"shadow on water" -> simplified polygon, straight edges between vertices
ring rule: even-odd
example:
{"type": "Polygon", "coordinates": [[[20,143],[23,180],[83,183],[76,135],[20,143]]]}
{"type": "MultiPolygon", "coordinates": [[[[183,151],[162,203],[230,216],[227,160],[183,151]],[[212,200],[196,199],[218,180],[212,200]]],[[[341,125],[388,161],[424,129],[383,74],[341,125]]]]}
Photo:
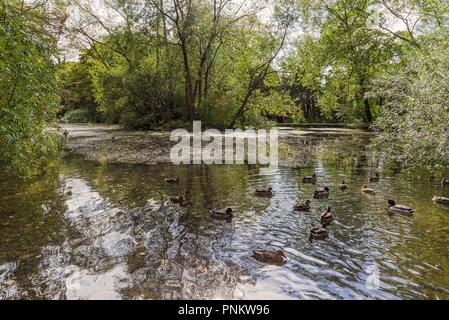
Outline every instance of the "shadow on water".
{"type": "Polygon", "coordinates": [[[0,229],[4,241],[0,242],[0,299],[35,298],[64,299],[195,299],[219,298],[254,299],[449,299],[449,208],[432,205],[433,195],[449,196],[449,190],[442,190],[437,183],[410,181],[402,177],[383,172],[381,182],[370,185],[378,192],[372,196],[363,195],[359,189],[368,182],[370,156],[367,147],[369,139],[363,134],[341,135],[320,132],[291,138],[291,143],[300,141],[314,149],[314,165],[301,169],[282,167],[270,175],[262,175],[256,166],[224,166],[116,165],[91,162],[73,156],[65,158],[58,173],[39,180],[23,183],[9,179],[1,180],[0,229]],[[317,172],[319,185],[331,187],[331,196],[325,200],[312,200],[312,213],[299,213],[291,211],[297,201],[311,198],[316,185],[302,184],[302,177],[317,172]],[[319,223],[319,216],[329,206],[333,207],[337,217],[331,228],[330,238],[323,242],[309,242],[308,237],[309,230],[319,223]],[[264,265],[250,258],[251,250],[268,248],[284,249],[289,260],[282,268],[264,265]],[[386,204],[388,198],[412,206],[417,210],[414,218],[387,215],[386,204]],[[232,223],[211,221],[208,211],[213,208],[233,207],[237,215],[232,223]],[[254,198],[254,189],[263,185],[273,187],[275,193],[272,199],[254,198]],[[194,205],[184,208],[167,203],[169,196],[183,196],[194,205]],[[165,178],[178,177],[182,180],[178,185],[166,184],[165,178]],[[348,192],[341,192],[337,187],[343,179],[349,184],[348,192]]]}

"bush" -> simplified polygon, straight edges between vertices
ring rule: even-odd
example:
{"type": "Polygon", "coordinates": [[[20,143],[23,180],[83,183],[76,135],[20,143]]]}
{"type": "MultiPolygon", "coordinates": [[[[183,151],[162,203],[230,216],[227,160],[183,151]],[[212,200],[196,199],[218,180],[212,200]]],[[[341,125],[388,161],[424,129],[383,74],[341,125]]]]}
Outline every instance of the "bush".
{"type": "Polygon", "coordinates": [[[78,109],[79,110],[75,110],[67,112],[61,120],[65,123],[87,123],[96,122],[96,116],[91,114],[88,110],[78,109]]]}
{"type": "Polygon", "coordinates": [[[48,33],[43,22],[47,16],[40,6],[33,8],[22,3],[23,9],[20,13],[12,4],[16,2],[0,1],[0,72],[0,165],[4,165],[7,169],[21,176],[29,176],[39,173],[44,169],[48,156],[56,150],[56,144],[43,130],[55,120],[59,102],[55,84],[55,67],[53,58],[56,53],[56,42],[53,36],[48,33]]]}
{"type": "Polygon", "coordinates": [[[374,93],[385,97],[385,108],[376,124],[379,134],[377,145],[381,151],[382,160],[388,163],[392,163],[404,170],[419,170],[426,169],[431,172],[446,171],[449,165],[449,136],[447,127],[449,122],[449,93],[448,89],[449,59],[449,44],[448,35],[443,33],[424,40],[421,48],[409,51],[405,56],[403,61],[377,81],[374,93]]]}

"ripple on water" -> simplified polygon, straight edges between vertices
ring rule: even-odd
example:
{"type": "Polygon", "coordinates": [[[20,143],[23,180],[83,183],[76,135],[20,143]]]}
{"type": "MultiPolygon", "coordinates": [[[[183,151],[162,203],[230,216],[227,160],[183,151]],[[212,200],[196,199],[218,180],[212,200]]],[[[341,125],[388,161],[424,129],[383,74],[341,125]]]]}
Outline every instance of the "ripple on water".
{"type": "Polygon", "coordinates": [[[312,139],[314,145],[322,143],[323,150],[337,150],[340,157],[348,156],[344,162],[336,164],[317,157],[314,166],[302,170],[282,167],[272,172],[262,172],[251,166],[213,166],[207,167],[141,166],[100,164],[69,158],[52,184],[45,181],[27,185],[13,184],[5,195],[0,210],[2,235],[12,241],[0,243],[0,297],[95,299],[205,299],[224,298],[247,299],[360,299],[449,298],[449,261],[447,240],[449,220],[448,209],[430,204],[434,193],[444,193],[436,183],[418,185],[384,172],[381,182],[372,186],[378,191],[372,198],[363,194],[359,190],[367,181],[369,168],[362,156],[364,145],[356,140],[353,147],[350,139],[326,143],[319,137],[310,134],[302,140],[312,139]],[[330,237],[325,241],[308,241],[309,230],[320,223],[320,215],[329,206],[333,207],[337,219],[330,227],[330,237]],[[252,249],[283,249],[289,259],[283,267],[266,266],[251,258],[252,249]],[[397,201],[414,207],[417,212],[414,218],[387,215],[385,202],[393,196],[397,201]],[[237,211],[233,222],[217,222],[210,219],[208,209],[230,207],[237,211]],[[168,197],[181,195],[189,199],[193,205],[184,209],[167,203],[168,197]],[[254,198],[255,188],[272,185],[275,195],[270,199],[254,198]],[[330,186],[332,195],[327,199],[313,200],[313,191],[319,186],[330,186]],[[296,202],[312,199],[311,213],[292,212],[296,202]],[[314,173],[318,173],[318,184],[302,184],[302,177],[314,173]],[[174,176],[182,178],[179,185],[166,185],[165,178],[174,176]],[[338,186],[344,179],[349,185],[348,192],[340,192],[338,186]],[[18,282],[7,288],[2,280],[12,277],[18,282]]]}

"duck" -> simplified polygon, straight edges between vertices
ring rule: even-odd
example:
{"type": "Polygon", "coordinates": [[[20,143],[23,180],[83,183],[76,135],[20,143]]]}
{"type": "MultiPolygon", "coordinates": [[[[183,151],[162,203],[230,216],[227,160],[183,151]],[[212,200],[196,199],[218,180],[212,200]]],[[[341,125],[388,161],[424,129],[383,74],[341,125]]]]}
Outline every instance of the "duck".
{"type": "Polygon", "coordinates": [[[322,226],[318,227],[314,227],[310,232],[310,236],[309,239],[312,240],[325,240],[328,238],[329,234],[329,230],[322,226]]]}
{"type": "Polygon", "coordinates": [[[363,193],[368,194],[375,194],[375,190],[371,188],[367,187],[369,186],[364,186],[361,190],[363,193]]]}
{"type": "Polygon", "coordinates": [[[308,200],[304,203],[302,203],[295,205],[294,210],[295,211],[303,212],[307,212],[310,211],[311,207],[311,202],[312,201],[308,200]]]}
{"type": "Polygon", "coordinates": [[[330,206],[321,216],[321,221],[322,225],[329,225],[334,219],[334,213],[333,215],[332,210],[330,206]]]}
{"type": "Polygon", "coordinates": [[[263,263],[269,264],[280,265],[278,266],[285,264],[285,263],[287,259],[283,251],[281,250],[274,251],[270,250],[264,250],[260,251],[253,251],[253,253],[252,257],[256,260],[263,263]]]}
{"type": "Polygon", "coordinates": [[[339,185],[340,190],[344,191],[348,190],[348,186],[345,181],[341,181],[343,182],[339,185]]]}
{"type": "Polygon", "coordinates": [[[303,179],[303,183],[315,183],[317,182],[317,178],[316,174],[311,175],[313,176],[304,177],[303,179]]]}
{"type": "Polygon", "coordinates": [[[220,210],[211,210],[210,213],[211,217],[216,220],[232,220],[234,216],[232,208],[228,208],[224,211],[220,210]]]}
{"type": "Polygon", "coordinates": [[[180,197],[170,197],[170,201],[173,203],[178,204],[183,203],[185,200],[183,196],[178,196],[180,197]]]}
{"type": "Polygon", "coordinates": [[[369,180],[371,181],[369,182],[378,182],[380,181],[380,177],[379,173],[377,173],[373,176],[370,176],[369,180]]]}
{"type": "Polygon", "coordinates": [[[395,201],[393,200],[389,200],[388,203],[388,209],[391,213],[395,213],[400,214],[409,215],[409,216],[414,214],[415,210],[409,207],[401,205],[397,205],[395,201]]]}
{"type": "Polygon", "coordinates": [[[448,205],[449,205],[449,198],[442,197],[438,197],[436,195],[433,199],[433,201],[435,204],[448,205]]]}
{"type": "Polygon", "coordinates": [[[175,204],[179,204],[180,206],[185,207],[192,205],[191,202],[186,201],[186,199],[182,196],[178,196],[180,197],[172,197],[171,196],[170,201],[175,204]]]}
{"type": "Polygon", "coordinates": [[[267,188],[269,189],[264,188],[260,188],[256,190],[256,196],[261,197],[269,197],[273,196],[273,191],[272,187],[267,188]]]}
{"type": "Polygon", "coordinates": [[[327,187],[323,187],[325,188],[320,188],[316,190],[315,189],[314,196],[316,198],[323,198],[328,197],[330,193],[330,189],[327,187]]]}
{"type": "Polygon", "coordinates": [[[177,184],[181,181],[180,180],[179,178],[169,178],[164,180],[166,181],[164,182],[171,184],[177,184]]]}
{"type": "Polygon", "coordinates": [[[444,189],[445,186],[449,186],[449,178],[446,178],[446,177],[442,179],[441,184],[444,189]]]}

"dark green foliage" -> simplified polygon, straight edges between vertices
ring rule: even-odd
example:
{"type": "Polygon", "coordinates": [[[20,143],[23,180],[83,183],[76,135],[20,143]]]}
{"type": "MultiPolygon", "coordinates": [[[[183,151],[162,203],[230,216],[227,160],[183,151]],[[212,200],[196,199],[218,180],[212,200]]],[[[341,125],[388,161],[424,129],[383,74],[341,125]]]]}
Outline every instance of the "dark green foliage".
{"type": "Polygon", "coordinates": [[[56,91],[55,66],[52,58],[55,51],[55,39],[45,30],[45,13],[38,9],[31,9],[26,6],[21,7],[19,2],[0,0],[0,147],[0,163],[21,175],[33,174],[42,168],[45,158],[55,150],[56,144],[43,130],[54,121],[59,101],[56,91]]]}
{"type": "Polygon", "coordinates": [[[91,123],[96,122],[96,116],[91,114],[89,110],[83,109],[78,109],[74,110],[71,110],[66,112],[62,118],[60,120],[65,123],[91,123]]]}
{"type": "Polygon", "coordinates": [[[59,85],[59,94],[61,98],[61,108],[59,112],[59,117],[62,117],[63,122],[76,122],[80,123],[85,122],[99,122],[102,118],[98,111],[98,105],[95,100],[93,93],[92,79],[88,71],[89,65],[83,62],[65,62],[60,65],[57,74],[59,85]]]}

